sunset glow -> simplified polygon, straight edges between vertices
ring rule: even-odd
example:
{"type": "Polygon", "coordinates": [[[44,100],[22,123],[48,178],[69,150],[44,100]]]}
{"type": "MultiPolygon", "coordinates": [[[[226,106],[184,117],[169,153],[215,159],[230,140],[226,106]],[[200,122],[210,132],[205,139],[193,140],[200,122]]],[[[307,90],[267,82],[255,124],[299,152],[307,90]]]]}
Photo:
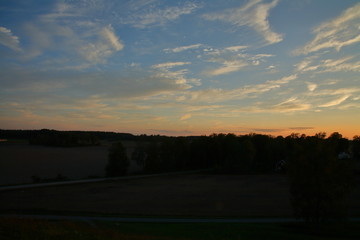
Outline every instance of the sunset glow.
{"type": "Polygon", "coordinates": [[[322,0],[310,1],[264,0],[213,0],[209,1],[195,0],[184,1],[142,0],[117,1],[113,0],[79,1],[75,0],[31,1],[14,0],[0,2],[0,129],[30,129],[85,130],[126,132],[135,134],[186,135],[201,135],[215,133],[247,134],[251,132],[274,135],[288,135],[295,132],[311,135],[321,131],[330,134],[336,131],[349,138],[360,134],[360,4],[358,0],[322,0]]]}

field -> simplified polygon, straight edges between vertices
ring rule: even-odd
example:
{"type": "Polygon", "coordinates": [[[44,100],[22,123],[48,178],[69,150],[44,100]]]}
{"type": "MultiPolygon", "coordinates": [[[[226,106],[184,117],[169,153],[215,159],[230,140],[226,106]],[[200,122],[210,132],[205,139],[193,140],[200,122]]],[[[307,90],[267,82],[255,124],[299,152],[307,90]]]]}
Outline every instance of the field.
{"type": "MultiPolygon", "coordinates": [[[[29,145],[25,143],[20,144],[0,143],[0,185],[7,185],[33,183],[32,175],[42,179],[53,179],[60,175],[69,179],[79,179],[91,177],[103,177],[105,174],[105,169],[108,159],[108,152],[109,144],[104,144],[100,146],[80,147],[65,148],[61,147],[50,147],[29,145]]],[[[134,146],[134,142],[123,142],[130,154],[134,146]]],[[[130,171],[134,172],[138,170],[133,163],[130,167],[130,171]]]]}
{"type": "Polygon", "coordinates": [[[100,146],[100,147],[63,148],[37,146],[25,145],[27,144],[19,145],[0,145],[0,153],[2,157],[0,169],[0,185],[31,183],[33,175],[42,178],[55,178],[58,174],[70,178],[84,178],[92,175],[99,176],[103,176],[105,167],[107,162],[107,147],[100,146]]]}
{"type": "MultiPolygon", "coordinates": [[[[184,174],[91,183],[57,186],[5,191],[0,191],[0,214],[6,214],[19,213],[92,216],[110,216],[149,217],[153,216],[164,217],[208,217],[245,218],[292,217],[292,211],[289,201],[289,186],[285,175],[225,175],[203,174],[184,174]]],[[[0,239],[8,240],[13,239],[33,240],[52,239],[75,239],[79,240],[92,239],[123,239],[140,240],[161,239],[165,240],[176,239],[180,240],[203,239],[253,240],[258,239],[311,239],[316,240],[359,239],[359,222],[354,222],[341,225],[329,225],[319,230],[308,229],[300,224],[288,223],[147,223],[138,223],[66,221],[62,220],[34,220],[8,217],[0,219],[0,239]]],[[[352,194],[349,204],[349,215],[360,217],[360,190],[359,185],[352,194]]],[[[88,153],[81,163],[90,163],[89,159],[102,151],[105,152],[105,147],[92,147],[79,149],[65,149],[70,154],[80,150],[88,153]]],[[[53,153],[64,149],[56,148],[31,147],[26,154],[36,151],[47,150],[53,153]]],[[[32,172],[37,169],[31,163],[22,158],[24,168],[31,168],[32,172]]],[[[71,162],[81,156],[76,154],[68,160],[67,166],[80,163],[71,162]]],[[[84,169],[78,169],[73,165],[75,174],[80,172],[84,169]]],[[[89,174],[87,167],[83,174],[89,174]]],[[[41,165],[50,163],[37,162],[41,165]]],[[[50,158],[50,162],[54,162],[54,158],[50,158]]],[[[23,169],[30,172],[30,169],[23,169]]],[[[91,167],[96,168],[96,164],[91,167]]]]}
{"type": "Polygon", "coordinates": [[[241,223],[220,224],[216,223],[179,224],[137,223],[114,223],[94,222],[90,225],[83,222],[54,221],[13,219],[0,219],[0,238],[3,240],[10,240],[14,239],[25,240],[60,240],[64,239],[71,240],[110,240],[114,239],[141,240],[192,240],[196,239],[203,240],[286,240],[290,239],[295,240],[300,240],[304,239],[313,240],[329,240],[360,239],[360,234],[358,230],[360,226],[360,222],[349,223],[345,225],[328,225],[316,230],[310,229],[298,224],[285,224],[273,223],[259,224],[253,223],[249,224],[241,223]]]}
{"type": "MultiPolygon", "coordinates": [[[[6,191],[0,192],[0,212],[25,212],[34,210],[42,212],[74,212],[125,215],[159,215],[182,216],[214,216],[237,217],[275,217],[280,216],[285,217],[293,215],[289,200],[289,194],[286,176],[280,175],[243,175],[239,176],[225,175],[194,174],[178,175],[114,181],[73,185],[27,189],[12,191],[6,191]]],[[[360,216],[360,192],[358,187],[352,195],[350,203],[350,214],[354,216],[360,216]]]]}

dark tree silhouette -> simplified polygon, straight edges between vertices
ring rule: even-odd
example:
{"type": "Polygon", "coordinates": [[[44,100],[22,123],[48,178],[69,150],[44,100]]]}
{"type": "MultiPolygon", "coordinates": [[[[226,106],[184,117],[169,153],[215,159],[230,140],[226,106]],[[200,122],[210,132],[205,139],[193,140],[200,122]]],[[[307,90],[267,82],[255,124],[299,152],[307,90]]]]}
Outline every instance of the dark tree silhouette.
{"type": "Polygon", "coordinates": [[[353,138],[353,140],[351,150],[353,157],[356,161],[359,161],[360,159],[360,136],[356,135],[353,138]]]}
{"type": "Polygon", "coordinates": [[[108,159],[108,163],[106,167],[106,175],[109,177],[113,177],[126,175],[129,166],[129,162],[125,149],[120,141],[119,143],[115,143],[110,147],[109,152],[108,159]]]}
{"type": "Polygon", "coordinates": [[[346,201],[348,194],[351,190],[353,185],[353,173],[352,164],[350,159],[338,159],[333,144],[323,139],[323,134],[307,139],[298,150],[296,156],[292,161],[290,165],[289,176],[290,184],[291,202],[294,209],[294,213],[297,217],[302,218],[311,223],[318,223],[332,219],[340,219],[346,217],[346,201]]]}

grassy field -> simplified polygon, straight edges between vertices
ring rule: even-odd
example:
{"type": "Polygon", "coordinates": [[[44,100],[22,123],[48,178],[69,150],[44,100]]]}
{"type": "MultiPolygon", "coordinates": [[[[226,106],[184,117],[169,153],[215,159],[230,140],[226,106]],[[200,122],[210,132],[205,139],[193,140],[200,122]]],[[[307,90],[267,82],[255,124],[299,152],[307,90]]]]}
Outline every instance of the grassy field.
{"type": "Polygon", "coordinates": [[[103,176],[105,171],[104,171],[107,161],[107,147],[103,146],[68,148],[33,146],[25,144],[14,144],[10,145],[0,145],[0,153],[1,157],[0,168],[0,185],[31,183],[32,181],[32,176],[37,176],[41,178],[54,178],[59,174],[68,178],[84,178],[92,175],[95,176],[103,176]]]}
{"type": "MultiPolygon", "coordinates": [[[[55,179],[59,174],[69,179],[79,179],[97,176],[102,178],[105,174],[105,169],[108,159],[108,150],[110,143],[105,143],[100,146],[76,147],[65,148],[63,147],[51,147],[28,145],[26,141],[12,141],[7,143],[0,143],[0,185],[7,185],[32,183],[32,176],[36,176],[42,179],[55,179]]],[[[136,143],[129,141],[124,141],[124,145],[128,152],[129,157],[136,143]]],[[[129,170],[131,172],[139,171],[139,167],[132,163],[129,170]]]]}
{"type": "MultiPolygon", "coordinates": [[[[289,202],[289,188],[287,179],[285,175],[224,175],[202,174],[177,175],[112,181],[26,189],[7,191],[0,191],[0,213],[20,213],[116,216],[151,216],[196,217],[292,217],[292,209],[289,202]]],[[[41,239],[129,239],[133,240],[164,239],[242,239],[321,239],[360,239],[359,222],[336,225],[327,225],[317,230],[306,228],[300,224],[291,224],[269,223],[264,224],[224,223],[201,223],[183,224],[137,223],[53,221],[7,218],[0,220],[0,239],[41,239]]],[[[27,151],[20,152],[22,164],[1,161],[0,174],[7,174],[3,168],[4,164],[13,164],[23,171],[38,170],[32,163],[34,154],[45,154],[38,159],[40,165],[52,163],[59,161],[67,161],[71,165],[74,159],[79,159],[80,154],[72,152],[80,149],[66,149],[68,156],[73,156],[66,160],[56,160],[55,154],[57,150],[64,154],[64,149],[54,148],[35,147],[31,146],[27,151]],[[40,159],[47,159],[45,164],[40,159]]],[[[90,159],[97,154],[104,154],[105,147],[81,148],[89,157],[74,163],[73,170],[78,172],[84,170],[88,175],[88,169],[81,169],[79,163],[87,165],[91,163],[90,159]]],[[[360,216],[360,190],[359,185],[352,194],[349,203],[349,216],[360,216]]],[[[101,168],[95,164],[90,168],[101,168]]],[[[10,151],[19,151],[16,147],[10,151]]],[[[59,159],[66,159],[63,154],[59,159]]],[[[0,149],[0,153],[4,153],[4,149],[0,149]]],[[[356,183],[360,183],[359,176],[356,183]]]]}
{"type": "Polygon", "coordinates": [[[360,239],[360,223],[335,224],[323,226],[319,228],[306,228],[300,224],[290,224],[268,223],[264,224],[226,223],[167,224],[151,223],[114,223],[94,222],[90,223],[67,221],[55,221],[12,219],[0,219],[0,238],[3,240],[10,240],[14,239],[25,240],[55,240],[60,239],[75,240],[100,240],[104,239],[151,240],[155,239],[160,240],[190,240],[194,239],[207,240],[255,240],[259,239],[276,240],[290,239],[295,240],[305,239],[314,240],[360,239]]]}
{"type": "MultiPolygon", "coordinates": [[[[47,187],[0,192],[0,212],[27,212],[33,210],[41,212],[81,212],[101,214],[129,215],[184,216],[264,217],[292,217],[292,210],[289,200],[289,192],[287,178],[283,175],[222,175],[200,174],[187,174],[146,178],[61,186],[47,187]]],[[[353,193],[350,200],[350,216],[360,216],[360,192],[358,187],[353,193]]]]}
{"type": "Polygon", "coordinates": [[[26,210],[33,209],[51,211],[67,211],[90,212],[112,214],[158,215],[205,216],[291,216],[291,207],[288,200],[289,198],[287,181],[285,176],[261,175],[233,176],[225,175],[191,174],[187,175],[166,176],[140,179],[122,180],[111,182],[104,182],[66,186],[49,187],[0,192],[0,211],[11,210],[26,210]]]}

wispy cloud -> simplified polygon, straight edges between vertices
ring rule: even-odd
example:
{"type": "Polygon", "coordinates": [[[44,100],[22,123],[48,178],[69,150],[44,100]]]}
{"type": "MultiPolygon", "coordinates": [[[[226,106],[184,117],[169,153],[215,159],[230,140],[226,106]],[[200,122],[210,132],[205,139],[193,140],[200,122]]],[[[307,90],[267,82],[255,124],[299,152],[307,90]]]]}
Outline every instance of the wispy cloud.
{"type": "Polygon", "coordinates": [[[237,52],[244,49],[248,48],[248,46],[239,45],[237,46],[233,46],[227,47],[224,49],[230,51],[234,52],[237,52]]]}
{"type": "Polygon", "coordinates": [[[0,44],[1,44],[15,51],[21,51],[20,42],[18,37],[13,34],[11,30],[0,26],[0,44]]]}
{"type": "Polygon", "coordinates": [[[161,26],[169,22],[177,19],[183,15],[190,14],[200,7],[198,4],[191,2],[186,2],[179,6],[174,6],[163,8],[158,7],[160,6],[153,6],[147,3],[142,5],[141,7],[136,9],[132,14],[133,15],[120,21],[124,24],[129,24],[137,28],[143,29],[144,28],[154,26],[161,26]]]}
{"type": "Polygon", "coordinates": [[[314,55],[316,56],[313,56],[307,57],[300,62],[294,65],[297,71],[302,72],[310,71],[318,69],[316,68],[318,67],[310,66],[313,62],[313,61],[319,57],[319,56],[314,55]]]}
{"type": "Polygon", "coordinates": [[[82,71],[56,71],[52,70],[46,71],[38,70],[20,71],[16,68],[8,68],[6,74],[1,74],[2,87],[1,90],[13,95],[21,95],[21,98],[32,102],[40,99],[49,98],[59,102],[70,102],[90,96],[97,95],[104,99],[130,99],[131,101],[138,98],[143,99],[147,97],[154,96],[161,94],[177,93],[201,84],[201,80],[187,77],[188,70],[184,69],[175,70],[171,69],[132,69],[102,72],[82,71]],[[12,81],[16,79],[19,81],[12,81]]]}
{"type": "MultiPolygon", "coordinates": [[[[313,103],[313,106],[320,110],[324,108],[332,107],[340,105],[338,108],[339,109],[342,107],[344,102],[347,101],[348,108],[358,106],[356,97],[360,92],[360,88],[356,87],[342,88],[322,89],[316,85],[315,90],[309,89],[309,92],[305,93],[304,96],[313,103]]],[[[308,83],[308,88],[311,88],[312,83],[308,83]]],[[[324,87],[325,85],[321,86],[324,87]]]]}
{"type": "Polygon", "coordinates": [[[240,60],[235,60],[231,61],[226,61],[222,62],[223,66],[206,72],[206,74],[211,75],[209,76],[214,76],[226,74],[233,72],[239,71],[241,69],[249,65],[247,62],[240,60]]]}
{"type": "Polygon", "coordinates": [[[157,64],[152,66],[152,68],[159,69],[166,69],[178,66],[181,66],[191,64],[191,62],[165,62],[167,63],[163,63],[157,64]]]}
{"type": "Polygon", "coordinates": [[[319,107],[325,108],[326,107],[330,107],[338,105],[342,103],[350,97],[350,95],[346,95],[342,96],[336,99],[321,105],[319,107]]]}
{"type": "Polygon", "coordinates": [[[353,87],[349,88],[344,88],[330,89],[326,89],[315,91],[307,94],[310,96],[327,96],[344,95],[352,95],[352,94],[360,92],[360,88],[358,87],[353,87]]]}
{"type": "Polygon", "coordinates": [[[180,121],[183,121],[191,118],[193,116],[190,114],[184,114],[180,119],[180,121]]]}
{"type": "Polygon", "coordinates": [[[187,78],[186,75],[188,73],[188,69],[182,69],[175,71],[170,68],[191,64],[191,62],[164,62],[166,63],[162,63],[154,65],[150,68],[157,70],[154,76],[157,77],[169,79],[174,79],[175,83],[181,86],[185,89],[191,88],[193,85],[200,86],[201,84],[201,80],[196,78],[187,78]]]}
{"type": "Polygon", "coordinates": [[[168,53],[172,52],[173,53],[177,53],[191,49],[196,49],[204,45],[200,44],[191,44],[193,45],[182,46],[170,49],[171,48],[164,49],[163,51],[168,53]]]}
{"type": "Polygon", "coordinates": [[[208,48],[204,49],[204,56],[207,62],[216,63],[220,64],[220,67],[216,67],[205,71],[204,74],[210,76],[215,76],[227,74],[238,71],[248,66],[257,66],[261,63],[266,62],[269,57],[275,56],[271,54],[252,54],[246,53],[245,48],[246,50],[247,46],[231,46],[223,48],[219,49],[213,48],[208,48]]]}
{"type": "Polygon", "coordinates": [[[290,112],[307,110],[311,108],[311,104],[305,103],[295,97],[292,97],[287,100],[275,105],[271,107],[271,110],[273,110],[281,112],[290,112]]]}
{"type": "Polygon", "coordinates": [[[310,92],[312,92],[319,86],[317,84],[309,82],[307,82],[307,87],[310,92]]]}
{"type": "Polygon", "coordinates": [[[104,27],[96,33],[95,38],[97,39],[90,42],[84,42],[84,45],[80,46],[77,50],[82,57],[88,61],[95,64],[98,63],[102,63],[110,56],[115,52],[122,50],[124,46],[114,32],[114,31],[110,24],[109,26],[104,27]]]}
{"type": "Polygon", "coordinates": [[[251,129],[251,131],[258,132],[270,133],[277,132],[281,132],[285,129],[273,128],[253,128],[255,129],[251,129]]]}
{"type": "Polygon", "coordinates": [[[121,43],[121,42],[114,32],[114,30],[111,25],[108,26],[103,28],[101,32],[100,33],[103,38],[109,42],[116,51],[119,51],[123,49],[124,47],[123,43],[121,43]]]}
{"type": "Polygon", "coordinates": [[[315,128],[313,127],[291,127],[288,129],[295,130],[310,130],[315,128]]]}
{"type": "Polygon", "coordinates": [[[208,103],[221,102],[225,102],[231,100],[236,100],[243,99],[251,97],[252,98],[259,96],[259,95],[281,87],[296,79],[298,75],[291,75],[275,80],[270,80],[259,84],[247,85],[243,87],[228,90],[228,89],[211,88],[202,90],[194,91],[189,92],[191,101],[192,102],[204,102],[208,103]]]}
{"type": "Polygon", "coordinates": [[[282,35],[274,32],[271,30],[268,18],[270,10],[276,6],[279,1],[275,0],[269,3],[263,3],[262,0],[252,0],[244,6],[236,9],[228,9],[221,12],[216,13],[212,13],[203,15],[204,18],[208,20],[218,20],[228,22],[235,26],[241,27],[242,26],[247,26],[251,27],[262,36],[268,44],[272,44],[283,41],[282,35]]]}
{"type": "Polygon", "coordinates": [[[330,21],[325,22],[313,30],[313,32],[315,35],[314,39],[305,45],[305,46],[294,51],[295,54],[307,54],[318,51],[323,49],[332,48],[336,49],[338,51],[343,47],[354,44],[360,42],[360,30],[359,26],[360,22],[360,4],[357,4],[352,7],[346,10],[339,16],[330,21]]]}
{"type": "MultiPolygon", "coordinates": [[[[46,52],[52,52],[58,55],[67,57],[63,59],[63,63],[56,66],[59,69],[81,69],[89,67],[93,65],[105,63],[110,56],[119,51],[123,50],[124,46],[112,25],[106,23],[106,25],[87,14],[86,8],[79,8],[69,3],[60,2],[48,13],[38,16],[35,20],[27,22],[24,26],[25,31],[30,39],[29,43],[23,57],[25,59],[33,59],[40,56],[44,56],[43,62],[50,63],[52,58],[45,58],[46,52]]],[[[45,66],[50,69],[53,66],[45,66]]]]}
{"type": "Polygon", "coordinates": [[[302,60],[299,64],[295,65],[298,71],[303,72],[313,72],[317,73],[334,72],[338,72],[342,71],[347,72],[351,71],[354,72],[359,72],[360,70],[360,61],[351,61],[356,57],[354,56],[349,56],[338,59],[325,59],[321,60],[316,56],[312,57],[305,58],[303,61],[302,60]]]}

